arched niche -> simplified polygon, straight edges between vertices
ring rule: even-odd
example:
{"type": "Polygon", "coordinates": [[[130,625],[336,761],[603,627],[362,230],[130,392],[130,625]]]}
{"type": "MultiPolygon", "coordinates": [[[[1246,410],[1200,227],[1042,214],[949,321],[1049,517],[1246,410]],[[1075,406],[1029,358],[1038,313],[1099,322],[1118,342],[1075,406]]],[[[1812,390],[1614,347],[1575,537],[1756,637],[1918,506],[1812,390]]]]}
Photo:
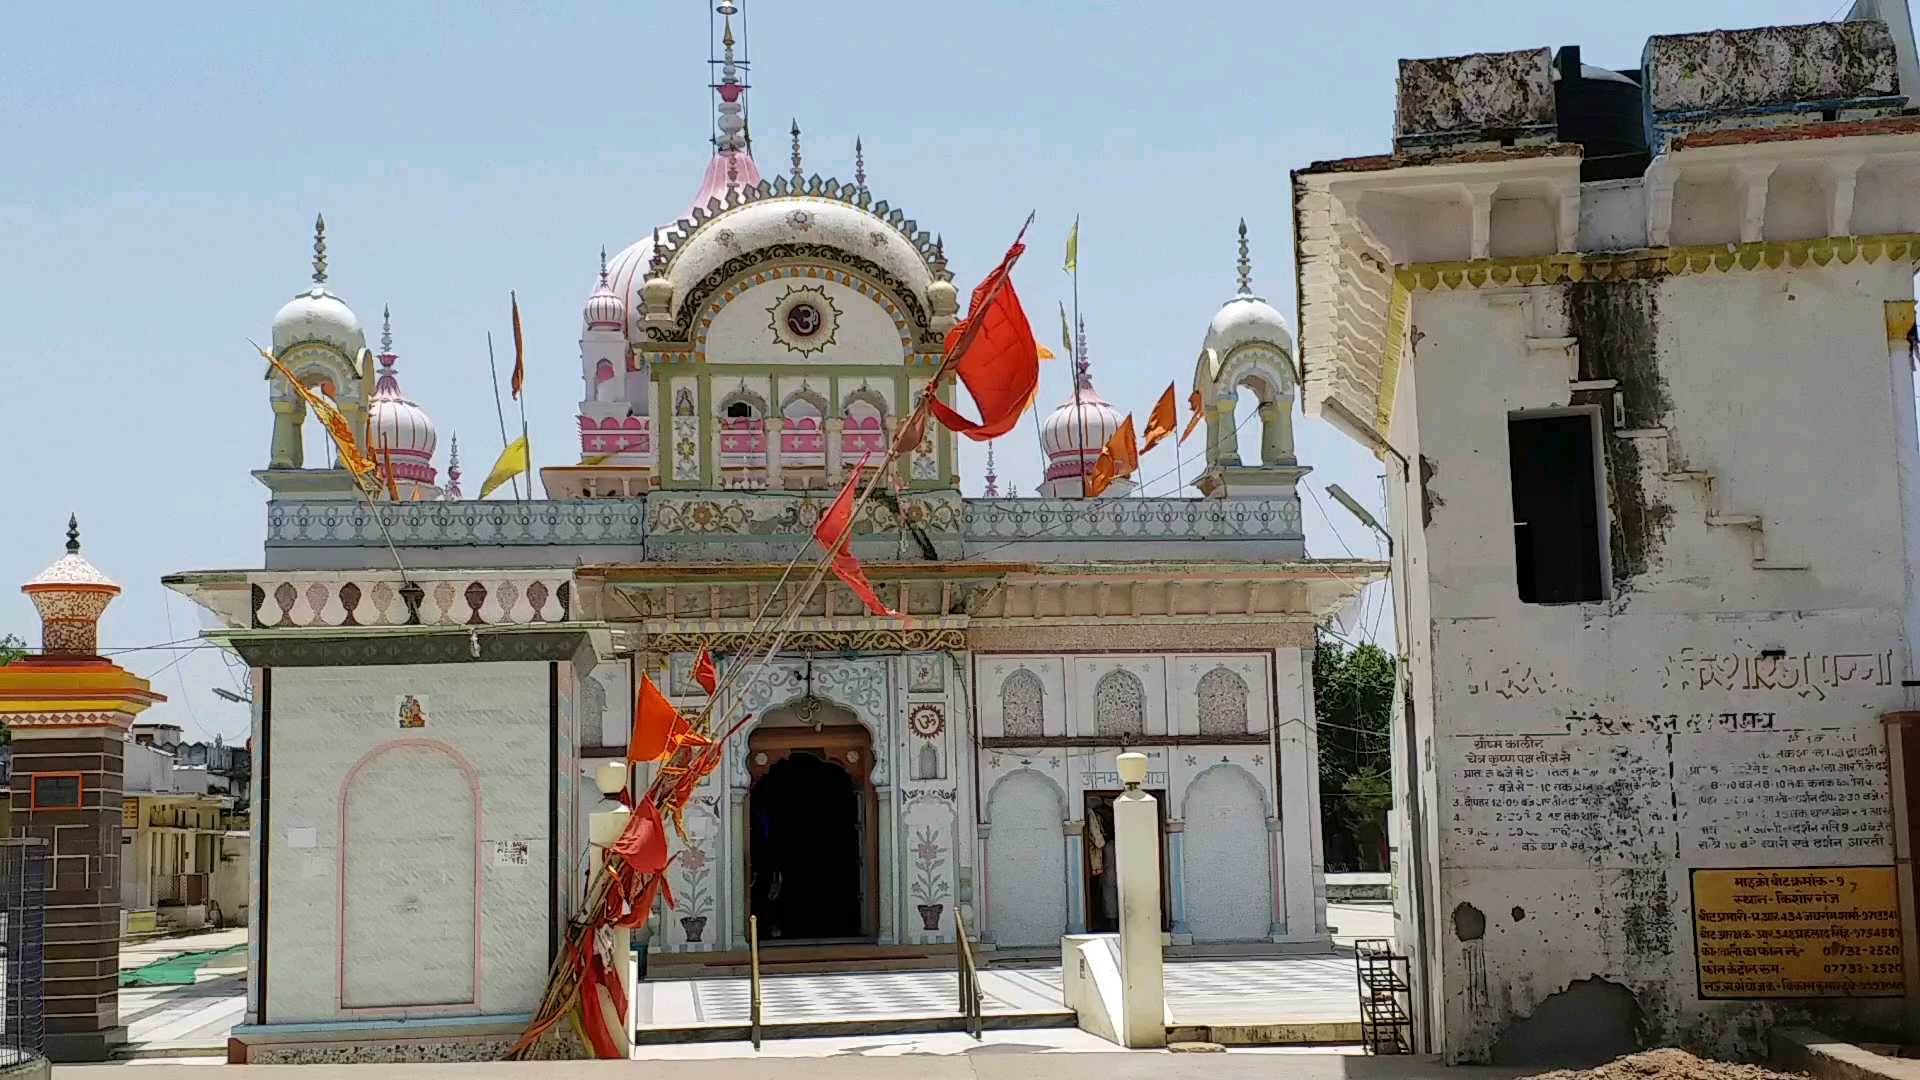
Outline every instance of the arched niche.
{"type": "Polygon", "coordinates": [[[1223,763],[1209,767],[1188,783],[1180,812],[1184,823],[1182,858],[1185,920],[1196,942],[1251,941],[1264,939],[1271,930],[1272,903],[1271,844],[1267,824],[1266,796],[1258,781],[1238,765],[1223,763]]]}
{"type": "Polygon", "coordinates": [[[986,885],[987,899],[987,935],[1000,947],[1055,946],[1068,926],[1067,861],[1064,827],[1067,820],[1066,797],[1056,782],[1036,770],[1022,768],[1006,774],[993,784],[987,799],[986,885]]]}
{"type": "MultiPolygon", "coordinates": [[[[293,344],[278,358],[302,385],[318,391],[335,403],[356,437],[365,430],[372,365],[371,352],[362,348],[357,362],[328,343],[308,342],[293,344]]],[[[269,365],[266,374],[274,423],[268,468],[275,469],[304,469],[302,431],[309,409],[278,369],[269,365]]]]}
{"type": "Polygon", "coordinates": [[[1263,342],[1236,346],[1221,357],[1212,347],[1203,350],[1196,367],[1195,387],[1207,405],[1205,416],[1207,432],[1207,459],[1210,466],[1243,466],[1239,445],[1241,390],[1250,393],[1260,422],[1260,466],[1294,465],[1296,460],[1293,442],[1292,415],[1296,385],[1292,364],[1284,352],[1263,342]]]}

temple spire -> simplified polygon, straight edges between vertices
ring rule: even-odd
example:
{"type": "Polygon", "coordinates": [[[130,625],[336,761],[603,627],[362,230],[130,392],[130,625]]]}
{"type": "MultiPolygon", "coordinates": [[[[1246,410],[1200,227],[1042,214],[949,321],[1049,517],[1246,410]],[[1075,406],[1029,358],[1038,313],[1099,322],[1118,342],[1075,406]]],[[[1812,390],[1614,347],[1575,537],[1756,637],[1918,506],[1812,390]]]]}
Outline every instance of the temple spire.
{"type": "Polygon", "coordinates": [[[991,498],[998,497],[997,478],[995,471],[994,446],[994,440],[988,440],[985,478],[984,497],[991,498]]]}
{"type": "Polygon", "coordinates": [[[1075,369],[1076,385],[1085,388],[1091,387],[1088,347],[1084,316],[1080,316],[1077,321],[1077,336],[1075,352],[1075,369]]]}
{"type": "Polygon", "coordinates": [[[390,305],[383,305],[383,320],[382,331],[380,339],[383,357],[389,357],[393,355],[390,305]]]}
{"type": "Polygon", "coordinates": [[[70,514],[65,549],[70,554],[76,554],[80,551],[79,532],[77,521],[77,514],[70,514]]]}
{"type": "Polygon", "coordinates": [[[738,4],[731,0],[722,0],[713,10],[722,17],[721,57],[709,59],[710,66],[718,69],[718,78],[710,85],[716,96],[714,145],[716,152],[725,153],[751,149],[749,139],[745,133],[746,123],[744,93],[749,87],[741,78],[749,65],[745,59],[736,57],[736,40],[730,19],[739,12],[738,4]]]}
{"type": "Polygon", "coordinates": [[[1246,223],[1242,217],[1238,227],[1238,294],[1244,296],[1252,296],[1251,276],[1252,272],[1246,223]]]}
{"type": "Polygon", "coordinates": [[[796,185],[801,185],[804,181],[800,136],[801,132],[797,124],[797,118],[792,121],[791,130],[791,152],[790,156],[791,170],[791,180],[796,185]]]}
{"type": "Polygon", "coordinates": [[[600,257],[599,280],[600,285],[605,286],[609,285],[606,250],[604,244],[600,250],[600,257]]]}
{"type": "Polygon", "coordinates": [[[324,216],[316,214],[312,280],[317,285],[325,285],[327,278],[327,266],[324,216]]]}
{"type": "Polygon", "coordinates": [[[449,500],[458,500],[463,497],[460,488],[461,470],[459,462],[457,431],[452,436],[447,471],[447,483],[444,494],[445,498],[449,500]]]}
{"type": "Polygon", "coordinates": [[[860,137],[856,136],[854,181],[858,190],[864,193],[867,189],[867,184],[862,141],[860,137]]]}

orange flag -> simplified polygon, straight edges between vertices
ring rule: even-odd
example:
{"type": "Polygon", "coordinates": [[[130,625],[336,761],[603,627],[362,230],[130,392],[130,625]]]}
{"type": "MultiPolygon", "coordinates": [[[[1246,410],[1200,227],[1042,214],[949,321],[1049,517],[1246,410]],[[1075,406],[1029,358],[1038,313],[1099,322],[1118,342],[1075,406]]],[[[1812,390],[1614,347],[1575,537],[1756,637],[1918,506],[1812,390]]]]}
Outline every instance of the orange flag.
{"type": "Polygon", "coordinates": [[[981,418],[973,422],[932,396],[927,401],[932,413],[947,428],[979,442],[1007,433],[1016,425],[1039,385],[1039,348],[1009,276],[1012,265],[1025,249],[1018,241],[1009,248],[1001,263],[973,290],[967,319],[956,324],[946,335],[947,361],[971,394],[981,418]]]}
{"type": "Polygon", "coordinates": [[[859,562],[849,551],[854,500],[861,475],[871,454],[869,450],[853,468],[844,488],[823,514],[813,534],[815,540],[830,557],[830,570],[860,598],[871,614],[898,618],[898,613],[888,608],[875,594],[859,562]]]}
{"type": "Polygon", "coordinates": [[[1115,479],[1132,475],[1139,467],[1138,451],[1132,415],[1128,414],[1124,421],[1109,439],[1086,480],[1085,489],[1086,497],[1098,497],[1115,479]]]}
{"type": "Polygon", "coordinates": [[[717,669],[707,649],[703,647],[697,657],[692,671],[693,678],[710,696],[715,693],[717,685],[717,669]]]}
{"type": "Polygon", "coordinates": [[[520,315],[517,305],[517,294],[510,292],[512,307],[512,327],[515,351],[515,364],[510,378],[511,395],[516,401],[520,398],[524,382],[524,342],[520,315]]]}
{"type": "Polygon", "coordinates": [[[1202,392],[1196,389],[1190,396],[1189,403],[1192,416],[1180,435],[1177,445],[1182,444],[1198,425],[1204,416],[1202,392]]]}
{"type": "Polygon", "coordinates": [[[644,674],[636,696],[632,729],[627,750],[628,766],[644,761],[656,761],[666,756],[674,746],[675,737],[688,726],[678,712],[648,676],[644,674]]]}
{"type": "Polygon", "coordinates": [[[1177,425],[1177,416],[1174,386],[1171,382],[1158,400],[1147,420],[1144,433],[1144,444],[1141,450],[1142,454],[1149,451],[1160,441],[1173,432],[1177,425]]]}
{"type": "Polygon", "coordinates": [[[331,400],[303,384],[295,374],[270,352],[255,343],[254,347],[267,362],[282,375],[296,395],[310,407],[335,444],[341,466],[349,470],[356,482],[371,494],[377,492],[377,483],[372,479],[379,468],[369,454],[362,451],[344,416],[331,400]]]}
{"type": "Polygon", "coordinates": [[[384,459],[384,467],[386,487],[390,498],[394,501],[399,501],[399,496],[390,446],[383,435],[381,439],[381,448],[384,459]]]}

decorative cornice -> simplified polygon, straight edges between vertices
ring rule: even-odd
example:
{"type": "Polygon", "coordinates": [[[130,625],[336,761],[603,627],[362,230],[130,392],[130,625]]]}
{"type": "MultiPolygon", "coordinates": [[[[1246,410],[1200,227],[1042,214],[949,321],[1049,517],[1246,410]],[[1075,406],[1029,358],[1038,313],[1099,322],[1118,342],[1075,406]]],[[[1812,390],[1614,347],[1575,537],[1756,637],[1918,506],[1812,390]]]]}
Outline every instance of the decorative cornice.
{"type": "Polygon", "coordinates": [[[483,637],[476,657],[470,636],[456,633],[392,634],[341,637],[322,634],[266,637],[234,635],[230,645],[253,667],[325,667],[370,665],[482,663],[571,659],[588,640],[585,629],[489,634],[483,637]]]}
{"type": "Polygon", "coordinates": [[[777,176],[729,193],[725,199],[714,197],[665,229],[658,239],[648,276],[656,276],[668,271],[695,234],[728,211],[750,203],[776,198],[801,197],[839,202],[871,214],[895,230],[927,261],[934,258],[935,238],[885,200],[873,201],[864,184],[847,184],[815,174],[803,181],[777,176]]]}
{"type": "Polygon", "coordinates": [[[1847,265],[1858,259],[1871,263],[1881,260],[1920,260],[1920,233],[1897,233],[1852,237],[1828,237],[1800,240],[1662,247],[1620,252],[1553,254],[1537,256],[1402,265],[1395,270],[1395,283],[1417,290],[1548,285],[1589,281],[1621,281],[1700,273],[1798,268],[1810,261],[1820,267],[1836,260],[1847,265]]]}
{"type": "MultiPolygon", "coordinates": [[[[783,648],[791,652],[897,652],[962,651],[967,648],[967,631],[963,629],[908,628],[904,629],[871,628],[843,631],[806,631],[791,633],[784,639],[783,648]]],[[[751,649],[765,649],[765,634],[739,633],[658,633],[647,635],[642,648],[652,652],[695,652],[704,648],[716,653],[739,653],[751,649]]]]}

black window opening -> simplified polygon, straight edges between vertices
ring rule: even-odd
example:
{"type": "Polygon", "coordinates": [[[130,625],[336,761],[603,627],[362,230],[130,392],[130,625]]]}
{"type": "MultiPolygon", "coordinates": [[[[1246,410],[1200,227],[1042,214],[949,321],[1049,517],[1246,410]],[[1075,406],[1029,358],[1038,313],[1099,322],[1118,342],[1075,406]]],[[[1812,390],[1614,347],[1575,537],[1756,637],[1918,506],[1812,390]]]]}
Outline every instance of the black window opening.
{"type": "Polygon", "coordinates": [[[1517,585],[1521,602],[1547,604],[1604,600],[1604,567],[1595,452],[1596,426],[1591,413],[1509,417],[1509,443],[1517,585]]]}
{"type": "Polygon", "coordinates": [[[744,402],[735,402],[727,406],[726,416],[731,419],[751,419],[755,417],[755,410],[751,404],[744,402]]]}

